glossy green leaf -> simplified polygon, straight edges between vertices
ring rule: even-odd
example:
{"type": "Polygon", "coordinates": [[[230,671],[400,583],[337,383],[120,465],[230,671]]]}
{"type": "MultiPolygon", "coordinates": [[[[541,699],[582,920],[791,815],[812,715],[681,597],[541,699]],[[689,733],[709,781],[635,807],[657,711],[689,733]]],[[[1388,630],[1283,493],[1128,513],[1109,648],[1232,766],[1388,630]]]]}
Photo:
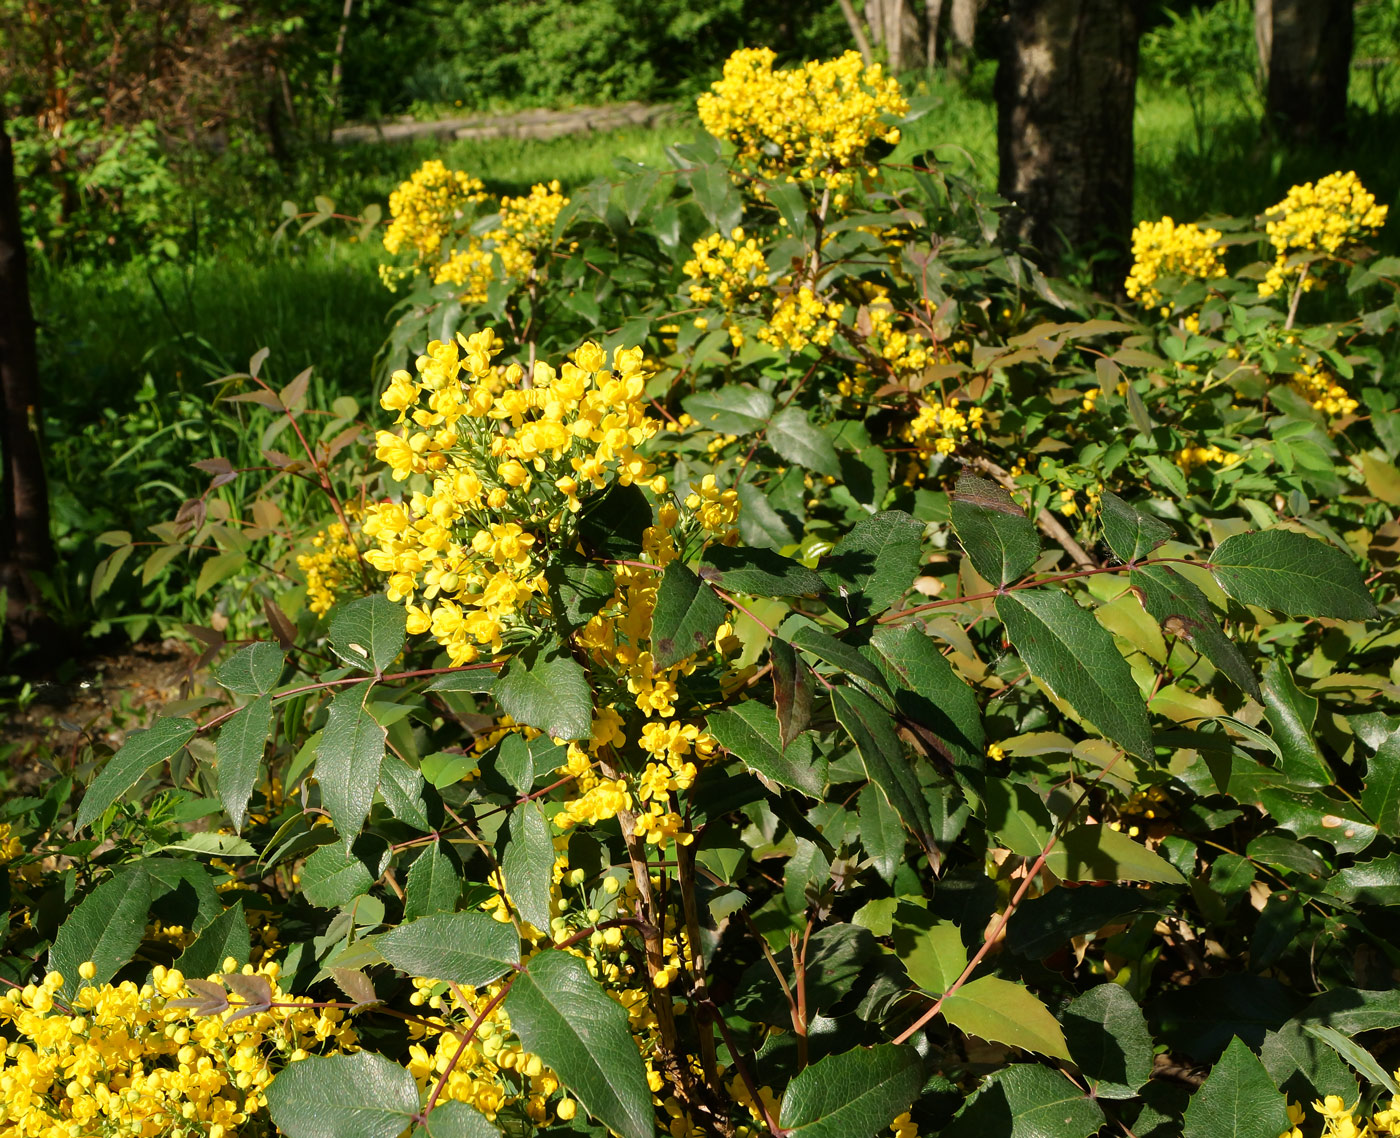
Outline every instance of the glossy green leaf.
{"type": "Polygon", "coordinates": [[[701,579],[719,586],[729,592],[768,597],[789,597],[817,595],[827,588],[819,575],[799,562],[770,549],[758,548],[738,548],[715,544],[706,549],[698,572],[701,579]]]}
{"type": "Polygon", "coordinates": [[[799,659],[790,643],[774,636],[769,645],[773,679],[775,709],[777,713],[780,745],[785,750],[792,740],[808,729],[811,723],[813,684],[811,670],[799,659]]]}
{"type": "Polygon", "coordinates": [[[905,824],[925,844],[933,829],[928,805],[906,748],[899,739],[889,714],[863,692],[852,688],[836,687],[830,692],[834,714],[856,746],[868,778],[876,785],[905,824]]]}
{"type": "Polygon", "coordinates": [[[266,1091],[269,1112],[278,1129],[289,1138],[395,1138],[407,1128],[421,1105],[418,1087],[409,1071],[398,1063],[369,1050],[352,1053],[311,1057],[289,1065],[272,1082],[266,1091]]]}
{"type": "Polygon", "coordinates": [[[381,767],[385,754],[386,732],[364,708],[371,686],[367,681],[342,690],[330,703],[325,727],[317,750],[316,773],[323,804],[329,813],[344,846],[349,850],[368,815],[379,783],[381,767]]]}
{"type": "Polygon", "coordinates": [[[170,760],[196,733],[196,723],[186,718],[158,717],[147,730],[131,734],[89,786],[80,804],[74,822],[75,829],[80,830],[90,825],[111,805],[134,786],[154,764],[170,760]]]}
{"type": "Polygon", "coordinates": [[[544,571],[552,606],[557,613],[571,629],[583,625],[611,601],[616,589],[616,579],[610,567],[590,560],[575,552],[567,551],[552,555],[544,571]]]}
{"type": "Polygon", "coordinates": [[[968,983],[944,999],[941,1010],[945,1019],[959,1030],[986,1040],[1018,1047],[1052,1057],[1069,1060],[1070,1056],[1061,1027],[1045,1005],[1022,985],[993,976],[985,976],[968,983]]]}
{"type": "Polygon", "coordinates": [[[764,427],[773,413],[774,401],[771,395],[748,386],[730,385],[722,388],[698,392],[682,399],[683,409],[702,427],[711,429],[721,434],[744,435],[750,434],[764,427]]]}
{"type": "Polygon", "coordinates": [[[924,920],[917,923],[904,923],[897,920],[892,933],[894,953],[904,966],[912,982],[926,993],[939,996],[950,989],[966,968],[968,956],[959,927],[948,921],[924,920]]]}
{"type": "Polygon", "coordinates": [[[901,511],[885,511],[860,521],[840,540],[818,570],[832,590],[840,595],[861,594],[870,613],[877,613],[887,609],[909,589],[923,561],[922,538],[924,525],[901,511]]]}
{"type": "Polygon", "coordinates": [[[1386,1069],[1381,1066],[1369,1052],[1334,1028],[1329,1026],[1304,1023],[1303,1029],[1332,1048],[1343,1060],[1369,1082],[1383,1087],[1393,1095],[1400,1094],[1400,1086],[1386,1069]]]}
{"type": "Polygon", "coordinates": [[[1153,1070],[1154,1047],[1142,1010],[1126,989],[1116,983],[1102,983],[1072,1001],[1061,1019],[1070,1053],[1082,1076],[1089,1081],[1091,1093],[1097,1098],[1120,1099],[1133,1097],[1150,1078],[1153,1070]]]}
{"type": "Polygon", "coordinates": [[[377,863],[381,853],[386,852],[382,842],[367,836],[359,840],[349,854],[339,843],[320,846],[308,857],[302,868],[300,886],[303,894],[309,903],[325,908],[337,908],[368,892],[379,874],[379,865],[366,865],[367,858],[377,863]]]}
{"type": "Polygon", "coordinates": [[[836,477],[840,474],[840,462],[830,437],[811,421],[805,409],[795,405],[789,405],[774,416],[768,425],[765,437],[768,444],[785,460],[819,474],[836,477]]]}
{"type": "Polygon", "coordinates": [[[390,964],[411,976],[431,977],[477,989],[496,980],[518,963],[520,956],[519,937],[513,924],[496,920],[479,911],[433,914],[398,926],[377,939],[376,948],[390,964]]]}
{"type": "Polygon", "coordinates": [[[219,684],[234,694],[254,696],[270,693],[277,684],[285,665],[285,654],[275,643],[261,641],[248,645],[240,650],[218,669],[216,675],[219,684]]]}
{"type": "Polygon", "coordinates": [[[1261,1062],[1281,1092],[1293,1101],[1308,1102],[1335,1093],[1351,1103],[1359,1094],[1356,1077],[1331,1047],[1307,1032],[1297,1020],[1292,1020],[1265,1036],[1260,1052],[1261,1062]]]}
{"type": "Polygon", "coordinates": [[[132,959],[143,938],[153,891],[151,876],[138,865],[123,871],[97,887],[66,914],[49,954],[48,969],[59,973],[65,978],[61,991],[70,1000],[82,986],[104,984],[132,959]],[[89,960],[96,966],[94,979],[84,980],[79,977],[79,966],[89,960]]]}
{"type": "Polygon", "coordinates": [[[1331,544],[1284,528],[1232,535],[1220,543],[1211,556],[1211,571],[1223,590],[1237,601],[1288,615],[1363,620],[1379,615],[1367,586],[1351,557],[1331,544]]]}
{"type": "Polygon", "coordinates": [[[500,1138],[502,1131],[471,1105],[459,1100],[440,1100],[417,1133],[426,1133],[427,1138],[500,1138]]]}
{"type": "Polygon", "coordinates": [[[406,924],[418,918],[441,912],[451,912],[455,910],[462,884],[458,869],[437,840],[428,845],[413,863],[407,876],[403,919],[406,924]]]}
{"type": "Polygon", "coordinates": [[[1291,1128],[1282,1096],[1258,1058],[1239,1037],[1233,1039],[1202,1085],[1193,1095],[1185,1110],[1183,1138],[1277,1138],[1291,1128]]]}
{"type": "Polygon", "coordinates": [[[1327,892],[1345,901],[1371,905],[1394,906],[1400,905],[1400,855],[1392,854],[1385,857],[1358,862],[1337,872],[1328,883],[1327,892]]]}
{"type": "Polygon", "coordinates": [[[1348,1035],[1354,1035],[1369,1031],[1400,1029],[1400,989],[1366,990],[1351,988],[1334,988],[1315,998],[1297,1017],[1301,1023],[1315,1023],[1331,1027],[1348,1035]]]}
{"type": "Polygon", "coordinates": [[[957,481],[951,500],[952,523],[960,543],[980,575],[993,585],[1010,584],[1024,576],[1040,554],[1040,540],[1034,524],[1006,491],[996,483],[965,473],[957,481]]]}
{"type": "Polygon", "coordinates": [[[533,650],[517,654],[511,659],[491,688],[491,694],[503,711],[519,723],[538,728],[553,738],[568,740],[587,738],[591,733],[593,707],[592,698],[584,670],[572,657],[563,654],[549,655],[533,650]]]}
{"type": "Polygon", "coordinates": [[[1160,623],[1165,633],[1185,638],[1223,674],[1244,692],[1262,701],[1259,685],[1252,668],[1236,644],[1225,635],[1201,589],[1169,566],[1149,565],[1130,571],[1129,581],[1138,594],[1146,611],[1160,623]]]}
{"type": "Polygon", "coordinates": [[[231,957],[241,966],[251,959],[251,939],[242,901],[240,900],[203,928],[196,939],[175,961],[175,967],[188,977],[201,978],[223,971],[224,960],[231,957]]]}
{"type": "Polygon", "coordinates": [[[561,951],[546,951],[532,958],[527,969],[516,978],[504,1006],[524,1050],[539,1055],[542,1062],[557,1074],[564,1089],[574,1096],[592,1116],[624,1138],[654,1138],[656,1125],[643,1061],[628,1026],[627,1014],[620,1004],[604,993],[581,959],[561,951]]]}
{"type": "Polygon", "coordinates": [[[427,813],[427,805],[424,798],[425,782],[422,773],[393,753],[385,754],[380,773],[379,791],[394,817],[400,821],[422,832],[428,832],[433,828],[427,813]]]}
{"type": "Polygon", "coordinates": [[[1386,737],[1367,763],[1365,785],[1359,801],[1380,832],[1391,838],[1400,834],[1400,733],[1393,733],[1386,737]]]}
{"type": "Polygon", "coordinates": [[[939,1138],[1090,1138],[1098,1133],[1105,1120],[1100,1106],[1060,1073],[1038,1064],[1018,1063],[997,1072],[988,1078],[968,1101],[950,1125],[939,1131],[939,1138]]]}
{"type": "Polygon", "coordinates": [[[1105,491],[1100,500],[1100,520],[1103,526],[1105,540],[1116,557],[1124,563],[1135,562],[1146,556],[1155,548],[1171,538],[1172,530],[1161,520],[1136,508],[1111,492],[1105,491]]]}
{"type": "Polygon", "coordinates": [[[658,588],[653,616],[651,638],[654,662],[657,669],[668,668],[697,653],[712,650],[714,642],[714,634],[727,615],[726,606],[709,586],[678,559],[667,565],[658,588]]]}
{"type": "Polygon", "coordinates": [[[1085,610],[1059,589],[1035,589],[1003,594],[996,599],[996,607],[1013,645],[1032,674],[1108,739],[1135,756],[1149,758],[1153,755],[1150,725],[1145,704],[1125,660],[1115,646],[1111,635],[1085,610]]]}
{"type": "Polygon", "coordinates": [[[1047,865],[1057,876],[1067,880],[1103,880],[1136,881],[1183,884],[1184,879],[1178,870],[1162,857],[1126,834],[1100,823],[1079,824],[1063,835],[1047,859],[1047,865]]]}
{"type": "Polygon", "coordinates": [[[794,1138],[872,1138],[889,1128],[892,1121],[910,1108],[923,1083],[923,1065],[915,1048],[905,1045],[883,1044],[870,1048],[859,1047],[827,1057],[799,1072],[786,1088],[778,1124],[794,1138]]]}
{"type": "Polygon", "coordinates": [[[878,666],[858,649],[814,626],[799,627],[793,635],[790,643],[836,669],[836,674],[844,675],[862,686],[867,693],[886,705],[892,705],[892,697],[883,675],[878,666]]]}
{"type": "Polygon", "coordinates": [[[391,601],[382,592],[371,596],[354,600],[335,609],[329,627],[329,642],[334,653],[349,665],[379,674],[385,671],[394,661],[402,650],[406,639],[406,615],[403,607],[391,601]]]}
{"type": "Polygon", "coordinates": [[[1291,784],[1312,787],[1331,785],[1335,780],[1314,739],[1313,729],[1318,707],[1318,700],[1300,691],[1288,667],[1275,659],[1265,668],[1263,684],[1265,711],[1271,727],[1273,740],[1279,746],[1284,772],[1291,784]]]}
{"type": "Polygon", "coordinates": [[[264,750],[271,732],[272,722],[271,696],[263,694],[235,713],[220,729],[216,742],[216,766],[220,798],[236,832],[240,831],[246,816],[246,808],[261,769],[264,750]]]}
{"type": "Polygon", "coordinates": [[[537,802],[524,802],[511,811],[508,821],[508,835],[501,863],[509,896],[522,917],[541,931],[549,932],[551,913],[551,893],[555,852],[548,824],[537,802]]]}
{"type": "Polygon", "coordinates": [[[858,811],[861,844],[881,878],[891,884],[897,870],[904,862],[907,837],[898,815],[889,804],[884,793],[872,781],[861,790],[858,801],[858,811]]]}
{"type": "Polygon", "coordinates": [[[800,734],[786,748],[782,747],[776,710],[756,700],[748,700],[709,714],[706,729],[725,750],[732,754],[750,769],[778,784],[799,790],[813,798],[821,798],[826,786],[826,758],[814,754],[810,736],[800,734]]]}

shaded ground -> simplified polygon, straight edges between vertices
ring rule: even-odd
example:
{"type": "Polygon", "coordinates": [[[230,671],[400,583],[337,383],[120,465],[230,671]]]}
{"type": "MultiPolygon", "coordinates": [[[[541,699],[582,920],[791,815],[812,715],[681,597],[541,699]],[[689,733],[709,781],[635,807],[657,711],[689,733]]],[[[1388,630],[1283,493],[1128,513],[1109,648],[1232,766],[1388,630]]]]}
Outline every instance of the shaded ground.
{"type": "Polygon", "coordinates": [[[69,663],[62,676],[32,681],[32,698],[14,701],[0,712],[0,794],[29,794],[60,771],[68,771],[79,758],[82,742],[103,743],[115,748],[121,744],[127,730],[148,723],[155,709],[180,696],[197,656],[187,646],[171,639],[160,643],[141,643],[69,663]]]}

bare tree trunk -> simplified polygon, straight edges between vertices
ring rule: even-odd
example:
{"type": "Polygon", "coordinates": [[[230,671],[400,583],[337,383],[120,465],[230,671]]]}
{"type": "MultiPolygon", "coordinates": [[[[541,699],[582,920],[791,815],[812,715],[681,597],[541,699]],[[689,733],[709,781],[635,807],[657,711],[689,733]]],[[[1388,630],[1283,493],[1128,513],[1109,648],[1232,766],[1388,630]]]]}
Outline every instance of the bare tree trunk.
{"type": "Polygon", "coordinates": [[[982,0],[952,0],[949,23],[949,42],[947,52],[949,67],[955,74],[965,74],[973,48],[978,14],[982,0]]]}
{"type": "Polygon", "coordinates": [[[335,48],[330,80],[332,109],[327,129],[329,138],[339,114],[341,89],[343,72],[343,57],[354,0],[345,0],[335,48]]]}
{"type": "Polygon", "coordinates": [[[925,0],[926,45],[927,65],[928,70],[932,72],[936,66],[939,31],[944,4],[944,0],[925,0]]]}
{"type": "Polygon", "coordinates": [[[1297,143],[1337,142],[1345,136],[1348,86],[1354,38],[1352,0],[1267,0],[1267,32],[1261,37],[1256,7],[1256,40],[1268,42],[1266,105],[1266,121],[1285,140],[1297,143]]]}
{"type": "Polygon", "coordinates": [[[1134,101],[1143,0],[1010,0],[997,79],[999,192],[1014,204],[1004,217],[1004,239],[1032,244],[1052,272],[1064,268],[1069,253],[1107,247],[1111,255],[1095,263],[1095,284],[1104,289],[1119,289],[1127,266],[1127,250],[1132,218],[1134,101]]]}
{"type": "Polygon", "coordinates": [[[923,49],[916,15],[906,0],[866,0],[866,13],[873,37],[877,44],[885,48],[890,72],[896,73],[912,65],[922,55],[923,49]]]}
{"type": "Polygon", "coordinates": [[[869,67],[873,61],[872,50],[861,21],[852,4],[852,0],[839,0],[840,7],[851,31],[858,50],[865,65],[869,67]]]}
{"type": "Polygon", "coordinates": [[[0,583],[7,591],[6,631],[15,640],[28,639],[41,624],[40,595],[31,573],[51,568],[53,561],[47,489],[39,435],[41,407],[34,322],[28,287],[26,250],[23,240],[11,142],[0,111],[0,446],[3,450],[3,474],[0,478],[0,583]]]}
{"type": "Polygon", "coordinates": [[[1273,0],[1254,0],[1254,33],[1258,59],[1258,70],[1261,82],[1261,90],[1267,90],[1270,58],[1272,46],[1273,0]]]}

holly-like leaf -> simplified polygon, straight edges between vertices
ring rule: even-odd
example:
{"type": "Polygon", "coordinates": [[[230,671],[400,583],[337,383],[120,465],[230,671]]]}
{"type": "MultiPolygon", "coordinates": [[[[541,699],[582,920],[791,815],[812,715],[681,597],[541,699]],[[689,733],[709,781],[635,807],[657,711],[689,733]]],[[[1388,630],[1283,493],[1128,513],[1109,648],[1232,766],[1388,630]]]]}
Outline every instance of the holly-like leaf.
{"type": "Polygon", "coordinates": [[[221,728],[216,743],[216,766],[220,798],[236,832],[240,831],[246,816],[246,808],[261,769],[264,750],[271,731],[272,717],[271,697],[264,693],[234,714],[221,728]]]}
{"type": "Polygon", "coordinates": [[[523,1049],[539,1056],[542,1062],[556,1073],[564,1089],[574,1096],[592,1116],[624,1138],[654,1138],[656,1131],[650,1092],[641,1055],[629,1029],[627,1013],[620,1004],[604,993],[581,959],[562,951],[547,951],[534,956],[526,969],[516,977],[504,1005],[523,1049]]]}
{"type": "Polygon", "coordinates": [[[427,1138],[500,1138],[501,1130],[489,1121],[478,1111],[466,1102],[455,1100],[440,1101],[428,1116],[425,1124],[416,1134],[426,1133],[427,1138]]]}
{"type": "Polygon", "coordinates": [[[980,575],[994,585],[1010,584],[1024,576],[1040,553],[1040,540],[1034,524],[1005,489],[990,481],[965,473],[958,480],[951,498],[951,518],[958,539],[980,575]]]}
{"type": "Polygon", "coordinates": [[[1278,660],[1273,660],[1265,669],[1262,695],[1266,714],[1271,727],[1273,739],[1281,752],[1283,769],[1290,783],[1307,787],[1330,786],[1335,780],[1315,741],[1313,729],[1318,708],[1318,700],[1301,691],[1288,668],[1278,660]]]}
{"type": "Polygon", "coordinates": [[[1106,541],[1115,556],[1124,563],[1135,562],[1147,556],[1151,551],[1171,538],[1173,530],[1158,518],[1137,509],[1113,493],[1105,491],[1100,500],[1100,517],[1106,541]]]}
{"type": "Polygon", "coordinates": [[[789,462],[820,474],[835,477],[840,475],[840,462],[830,437],[810,421],[806,410],[795,405],[789,405],[770,420],[765,437],[767,442],[781,457],[789,462]]]}
{"type": "Polygon", "coordinates": [[[968,958],[960,930],[952,922],[933,920],[921,911],[919,923],[896,922],[892,935],[895,952],[914,984],[927,993],[939,995],[949,990],[965,970],[968,958]]]}
{"type": "Polygon", "coordinates": [[[814,626],[808,625],[798,628],[791,638],[793,646],[804,650],[835,669],[837,674],[853,680],[871,695],[885,705],[892,706],[893,698],[878,666],[858,649],[814,626]]]}
{"type": "Polygon", "coordinates": [[[903,864],[907,837],[899,818],[888,802],[884,793],[873,783],[869,783],[859,792],[858,811],[861,844],[881,878],[891,884],[898,867],[903,864]]]}
{"type": "Polygon", "coordinates": [[[391,753],[385,755],[380,770],[379,791],[395,818],[423,832],[432,830],[424,797],[425,781],[421,772],[396,755],[391,753]]]}
{"type": "Polygon", "coordinates": [[[260,641],[244,647],[218,669],[216,677],[220,684],[234,694],[255,696],[270,693],[276,685],[285,665],[285,654],[279,646],[270,642],[260,641]]]}
{"type": "Polygon", "coordinates": [[[371,685],[367,682],[346,688],[331,701],[323,734],[317,750],[316,773],[323,804],[328,811],[345,848],[349,850],[369,813],[379,782],[385,751],[386,732],[364,707],[371,685]]]}
{"type": "Polygon", "coordinates": [[[813,692],[811,672],[795,653],[791,644],[775,636],[769,644],[774,688],[775,706],[778,719],[780,745],[784,751],[793,739],[810,727],[813,692]]]}
{"type": "Polygon", "coordinates": [[[774,401],[771,395],[749,386],[731,385],[720,388],[697,392],[682,399],[682,406],[700,427],[711,429],[719,433],[742,436],[753,433],[766,425],[774,409],[774,401]]]}
{"type": "Polygon", "coordinates": [[[1385,738],[1368,761],[1365,785],[1360,801],[1380,832],[1390,837],[1400,834],[1400,733],[1392,733],[1385,738]]]}
{"type": "Polygon", "coordinates": [[[189,977],[206,977],[222,970],[225,959],[232,958],[240,965],[248,962],[251,956],[251,939],[241,899],[205,926],[197,938],[175,962],[175,967],[189,977]]]}
{"type": "Polygon", "coordinates": [[[923,524],[902,511],[885,511],[860,521],[837,544],[821,566],[820,573],[832,590],[843,596],[861,594],[870,613],[878,613],[888,608],[910,588],[923,560],[922,546],[923,524]]]}
{"type": "Polygon", "coordinates": [[[322,845],[309,856],[302,867],[300,888],[309,903],[326,908],[337,908],[369,891],[382,869],[388,854],[387,845],[380,839],[368,834],[357,841],[349,853],[339,844],[322,845]]]}
{"type": "Polygon", "coordinates": [[[150,875],[140,865],[125,870],[97,887],[66,915],[49,954],[48,970],[60,973],[65,980],[60,991],[70,1000],[82,986],[104,984],[132,959],[143,938],[153,891],[150,875]],[[89,960],[96,966],[96,974],[90,981],[79,978],[79,966],[89,960]]]}
{"type": "Polygon", "coordinates": [[[88,787],[75,817],[74,828],[80,830],[90,825],[114,802],[133,787],[154,764],[171,759],[196,733],[196,723],[186,718],[158,717],[148,730],[132,734],[88,787]]]}
{"type": "Polygon", "coordinates": [[[1232,1040],[1204,1083],[1193,1095],[1186,1108],[1183,1123],[1183,1138],[1275,1138],[1291,1129],[1284,1100],[1259,1059],[1242,1040],[1237,1037],[1232,1040]]]}
{"type": "Polygon", "coordinates": [[[959,1030],[986,1040],[1018,1047],[1056,1058],[1069,1059],[1070,1055],[1060,1026],[1046,1006],[1023,986],[994,976],[986,976],[966,984],[944,1000],[941,1009],[944,1018],[959,1030]]]}
{"type": "Polygon", "coordinates": [[[1061,1074],[1038,1064],[1019,1063],[994,1073],[966,1103],[950,1125],[939,1131],[939,1138],[1086,1138],[1098,1133],[1104,1122],[1104,1116],[1098,1104],[1061,1074]]]}
{"type": "Polygon", "coordinates": [[[1236,644],[1224,634],[1203,592],[1193,583],[1169,566],[1149,565],[1130,571],[1129,579],[1145,609],[1162,627],[1164,632],[1185,638],[1220,671],[1243,691],[1262,702],[1262,695],[1253,670],[1236,644]]]}
{"type": "Polygon", "coordinates": [[[641,553],[644,536],[653,519],[652,508],[641,488],[635,482],[626,486],[615,483],[602,492],[585,498],[578,519],[578,535],[590,553],[600,558],[625,559],[635,558],[641,553]]]}
{"type": "Polygon", "coordinates": [[[503,711],[519,723],[540,729],[553,738],[567,740],[586,738],[591,734],[593,703],[586,676],[582,667],[571,657],[563,654],[548,655],[536,648],[514,655],[491,688],[491,694],[503,711]]]}
{"type": "Polygon", "coordinates": [[[519,961],[519,937],[513,924],[500,922],[479,912],[465,911],[456,913],[439,913],[402,924],[377,939],[376,948],[391,965],[412,976],[431,977],[474,988],[481,987],[498,979],[519,961]]]}
{"type": "Polygon", "coordinates": [[[800,791],[812,798],[820,798],[826,789],[826,758],[821,755],[814,755],[810,737],[806,735],[797,736],[786,748],[782,745],[777,713],[774,709],[756,700],[748,700],[709,714],[706,729],[725,750],[732,754],[750,769],[774,782],[800,791]]]}
{"type": "Polygon", "coordinates": [[[451,858],[443,850],[439,841],[435,841],[424,849],[409,870],[405,892],[404,923],[436,913],[454,911],[461,891],[461,877],[451,858]]]}
{"type": "Polygon", "coordinates": [[[1034,589],[1002,594],[995,603],[1011,642],[1033,675],[1108,739],[1137,757],[1149,758],[1153,755],[1150,725],[1145,704],[1127,664],[1115,646],[1111,634],[1065,593],[1057,589],[1034,589]]]}
{"type": "Polygon", "coordinates": [[[349,1010],[352,1015],[381,1003],[374,988],[372,980],[364,972],[347,968],[331,968],[331,977],[344,994],[351,1000],[354,1006],[349,1010]]]}
{"type": "Polygon", "coordinates": [[[715,631],[726,617],[726,607],[713,590],[680,561],[676,560],[667,565],[658,588],[653,616],[651,639],[654,664],[658,669],[670,667],[695,654],[713,648],[715,631]]]}
{"type": "Polygon", "coordinates": [[[409,1127],[420,1106],[419,1090],[407,1068],[371,1050],[352,1053],[310,1057],[288,1065],[266,1089],[268,1107],[273,1123],[289,1138],[395,1138],[409,1127]]]}
{"type": "Polygon", "coordinates": [[[787,597],[817,595],[827,587],[820,576],[797,561],[766,548],[739,548],[713,544],[705,551],[699,573],[701,579],[715,584],[729,592],[768,597],[787,597]]]}
{"type": "Polygon", "coordinates": [[[1153,1043],[1141,1008],[1124,987],[1113,983],[1103,983],[1072,1001],[1061,1020],[1071,1055],[1082,1076],[1089,1080],[1091,1093],[1097,1098],[1120,1099],[1133,1097],[1150,1078],[1153,1070],[1153,1043]]]}
{"type": "Polygon", "coordinates": [[[870,1048],[859,1047],[827,1057],[801,1071],[789,1084],[783,1098],[779,1125],[794,1138],[871,1138],[890,1127],[892,1120],[909,1109],[923,1084],[923,1065],[916,1050],[908,1045],[883,1044],[870,1048]]]}
{"type": "Polygon", "coordinates": [[[1293,616],[1322,617],[1356,620],[1371,619],[1379,615],[1373,599],[1352,558],[1334,545],[1290,530],[1274,529],[1233,535],[1221,542],[1210,558],[1211,571],[1222,589],[1239,602],[1293,616]]]}
{"type": "Polygon", "coordinates": [[[876,785],[905,824],[926,847],[931,842],[932,820],[917,775],[888,713],[863,692],[851,688],[835,687],[831,692],[833,710],[838,721],[847,732],[855,745],[870,781],[876,785]]]}
{"type": "Polygon", "coordinates": [[[616,589],[616,580],[610,568],[587,559],[575,552],[567,551],[552,556],[544,571],[552,606],[557,616],[561,617],[570,629],[584,624],[609,603],[616,589]]]}
{"type": "Polygon", "coordinates": [[[1338,1095],[1348,1102],[1354,1101],[1358,1093],[1357,1080],[1333,1049],[1307,1032],[1297,1020],[1292,1020],[1266,1035],[1260,1051],[1261,1062],[1282,1093],[1292,1100],[1309,1102],[1327,1095],[1338,1095]]]}
{"type": "Polygon", "coordinates": [[[392,664],[402,650],[406,640],[406,614],[402,606],[391,601],[383,594],[375,594],[337,607],[331,620],[329,630],[330,646],[337,656],[351,666],[381,674],[392,664]]]}
{"type": "Polygon", "coordinates": [[[522,917],[537,929],[547,932],[550,926],[552,873],[555,853],[548,825],[537,802],[523,802],[511,812],[508,823],[508,835],[501,863],[509,896],[522,917]]]}

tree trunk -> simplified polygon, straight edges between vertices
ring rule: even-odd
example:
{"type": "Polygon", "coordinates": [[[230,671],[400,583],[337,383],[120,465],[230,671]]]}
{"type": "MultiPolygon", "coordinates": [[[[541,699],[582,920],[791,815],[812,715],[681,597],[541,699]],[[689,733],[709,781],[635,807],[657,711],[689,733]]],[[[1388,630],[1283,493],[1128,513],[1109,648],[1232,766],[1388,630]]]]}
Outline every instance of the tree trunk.
{"type": "Polygon", "coordinates": [[[852,0],[839,0],[839,4],[865,66],[869,67],[873,61],[872,51],[860,18],[853,7],[852,0]]]}
{"type": "Polygon", "coordinates": [[[1345,137],[1348,87],[1353,41],[1353,0],[1256,0],[1256,38],[1262,51],[1267,43],[1266,121],[1286,141],[1307,144],[1337,142],[1345,137]],[[1267,27],[1260,32],[1261,7],[1267,27]]]}
{"type": "Polygon", "coordinates": [[[1143,0],[1010,0],[996,85],[998,112],[999,192],[1014,205],[1004,216],[1003,239],[1033,245],[1050,272],[1063,270],[1071,253],[1085,255],[1099,247],[1110,255],[1095,262],[1095,283],[1101,288],[1118,290],[1126,272],[1132,218],[1134,101],[1143,0]]]}
{"type": "Polygon", "coordinates": [[[34,323],[28,288],[26,250],[23,240],[11,141],[0,112],[0,448],[4,451],[0,480],[0,583],[7,591],[6,630],[14,640],[29,639],[41,626],[40,595],[31,573],[50,569],[53,562],[47,490],[39,436],[41,408],[34,323]]]}
{"type": "Polygon", "coordinates": [[[1258,73],[1261,81],[1260,90],[1267,90],[1270,57],[1272,50],[1273,0],[1254,0],[1254,32],[1258,61],[1258,73]]]}
{"type": "Polygon", "coordinates": [[[921,40],[917,17],[906,0],[866,0],[866,15],[875,43],[885,48],[889,72],[896,74],[907,68],[923,63],[924,46],[921,40]]]}
{"type": "Polygon", "coordinates": [[[949,68],[956,74],[966,74],[973,48],[978,14],[981,7],[981,0],[952,0],[949,22],[949,43],[947,49],[949,68]]]}
{"type": "Polygon", "coordinates": [[[936,65],[939,31],[944,5],[944,0],[925,0],[926,54],[927,69],[932,72],[936,65]]]}

